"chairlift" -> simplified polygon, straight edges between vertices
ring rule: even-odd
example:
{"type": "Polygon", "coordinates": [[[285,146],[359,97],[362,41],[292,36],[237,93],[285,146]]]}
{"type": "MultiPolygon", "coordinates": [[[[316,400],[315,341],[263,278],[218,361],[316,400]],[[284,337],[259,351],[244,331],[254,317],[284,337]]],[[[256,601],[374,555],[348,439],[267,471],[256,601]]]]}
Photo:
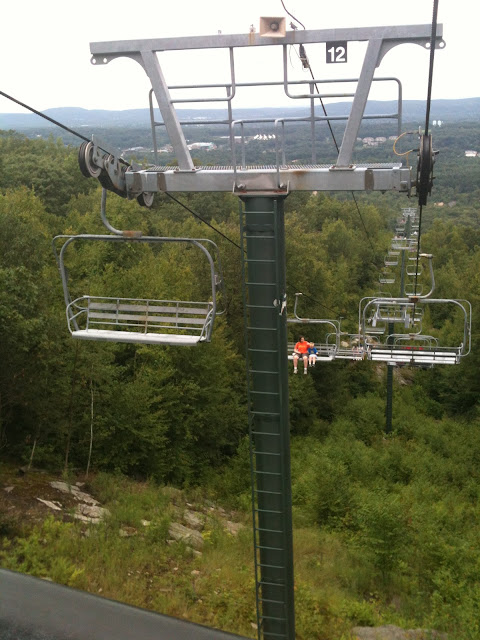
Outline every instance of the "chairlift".
{"type": "Polygon", "coordinates": [[[415,281],[405,282],[405,295],[409,296],[413,296],[420,295],[423,293],[423,284],[419,283],[416,283],[415,281]]]}
{"type": "Polygon", "coordinates": [[[72,336],[76,339],[128,343],[193,346],[205,342],[210,342],[216,316],[222,313],[217,311],[217,293],[219,289],[223,292],[223,278],[216,244],[207,239],[177,238],[142,236],[131,238],[115,235],[82,234],[74,236],[61,235],[54,238],[54,250],[61,276],[65,301],[68,327],[72,336]],[[105,242],[113,244],[138,243],[147,243],[155,245],[168,244],[177,244],[196,247],[203,253],[210,267],[210,297],[207,301],[153,299],[149,298],[129,298],[113,296],[82,295],[73,299],[69,286],[65,257],[67,248],[74,243],[105,242]],[[55,245],[62,242],[59,251],[55,245]],[[216,266],[212,254],[216,254],[216,266]]]}
{"type": "Polygon", "coordinates": [[[412,333],[420,333],[423,314],[423,309],[418,306],[408,298],[401,299],[389,297],[389,298],[368,297],[361,300],[359,306],[359,326],[361,335],[385,335],[387,324],[400,324],[412,333]],[[367,318],[366,312],[367,308],[369,310],[367,318]]]}
{"type": "Polygon", "coordinates": [[[413,342],[414,346],[416,343],[422,347],[429,349],[433,349],[439,346],[439,342],[438,338],[430,335],[422,334],[392,334],[393,342],[394,345],[402,345],[409,349],[412,345],[413,342]]]}
{"type": "Polygon", "coordinates": [[[216,316],[225,313],[217,310],[217,295],[224,292],[224,284],[218,246],[210,239],[178,238],[143,236],[140,231],[120,230],[113,227],[106,217],[106,203],[107,191],[105,186],[102,191],[101,208],[101,220],[112,235],[89,234],[56,236],[53,241],[53,248],[61,276],[69,331],[74,339],[143,344],[156,344],[180,346],[191,346],[210,341],[216,316]],[[67,248],[73,244],[93,241],[115,244],[135,243],[157,245],[174,244],[195,247],[203,254],[210,268],[210,295],[207,301],[157,299],[84,295],[74,298],[70,292],[65,256],[67,248]],[[61,242],[59,251],[56,245],[61,242]]]}
{"type": "Polygon", "coordinates": [[[359,314],[361,333],[365,336],[368,331],[366,318],[369,307],[373,306],[380,310],[393,302],[400,309],[405,309],[405,329],[408,323],[411,327],[421,319],[426,305],[452,305],[461,311],[463,323],[463,338],[459,345],[453,346],[439,346],[437,338],[425,337],[420,331],[416,332],[411,329],[405,334],[392,334],[394,337],[393,341],[386,342],[367,345],[367,359],[379,361],[394,365],[404,365],[431,366],[439,364],[458,364],[462,358],[470,353],[471,345],[471,304],[465,300],[443,299],[435,299],[422,297],[414,302],[409,298],[400,298],[392,300],[381,300],[374,298],[365,298],[360,302],[359,314]]]}
{"type": "MultiPolygon", "coordinates": [[[[298,316],[297,309],[299,297],[303,295],[301,292],[295,294],[295,301],[293,314],[293,318],[287,318],[287,323],[294,324],[305,324],[324,325],[333,329],[333,334],[335,337],[335,342],[333,344],[327,340],[320,342],[315,342],[315,348],[317,349],[316,360],[318,362],[325,362],[332,361],[335,357],[339,345],[340,325],[339,320],[337,320],[302,318],[298,316]]],[[[288,343],[288,359],[292,361],[293,357],[292,352],[294,347],[294,343],[288,343]]]]}
{"type": "Polygon", "coordinates": [[[391,301],[383,301],[382,303],[378,303],[375,308],[375,314],[378,320],[387,323],[393,323],[404,322],[405,320],[407,309],[410,305],[410,303],[403,305],[398,305],[392,297],[391,301]]]}
{"type": "Polygon", "coordinates": [[[390,255],[390,251],[389,254],[385,257],[384,262],[385,266],[388,267],[393,266],[397,266],[398,264],[398,256],[394,256],[390,255]]]}
{"type": "Polygon", "coordinates": [[[395,278],[392,273],[391,274],[388,270],[384,269],[381,273],[379,279],[379,283],[382,284],[394,284],[395,282],[395,278]]]}
{"type": "Polygon", "coordinates": [[[408,264],[406,267],[406,274],[409,276],[413,277],[420,276],[422,273],[422,267],[419,263],[418,268],[416,264],[416,263],[410,266],[408,264]]]}
{"type": "MultiPolygon", "coordinates": [[[[341,332],[339,347],[336,352],[335,359],[354,360],[358,361],[363,360],[365,353],[362,337],[360,334],[350,334],[341,332]]],[[[328,341],[328,335],[327,337],[327,343],[328,341]]]]}
{"type": "Polygon", "coordinates": [[[405,251],[416,251],[417,245],[417,240],[414,238],[400,238],[394,237],[391,246],[392,250],[405,251]]]}

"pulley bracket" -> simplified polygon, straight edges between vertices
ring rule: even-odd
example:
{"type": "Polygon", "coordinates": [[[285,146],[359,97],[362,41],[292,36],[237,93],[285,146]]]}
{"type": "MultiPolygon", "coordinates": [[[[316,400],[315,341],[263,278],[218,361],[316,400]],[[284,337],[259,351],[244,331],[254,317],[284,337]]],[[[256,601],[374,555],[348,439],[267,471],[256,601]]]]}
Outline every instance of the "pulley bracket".
{"type": "Polygon", "coordinates": [[[129,188],[126,182],[125,176],[128,170],[133,170],[138,171],[141,167],[135,163],[128,163],[122,158],[119,150],[111,148],[106,145],[93,136],[91,142],[84,142],[79,146],[78,157],[79,165],[81,173],[86,177],[92,177],[97,178],[101,185],[106,189],[122,197],[130,199],[137,198],[138,203],[142,206],[151,207],[153,203],[153,193],[136,192],[129,188]]]}

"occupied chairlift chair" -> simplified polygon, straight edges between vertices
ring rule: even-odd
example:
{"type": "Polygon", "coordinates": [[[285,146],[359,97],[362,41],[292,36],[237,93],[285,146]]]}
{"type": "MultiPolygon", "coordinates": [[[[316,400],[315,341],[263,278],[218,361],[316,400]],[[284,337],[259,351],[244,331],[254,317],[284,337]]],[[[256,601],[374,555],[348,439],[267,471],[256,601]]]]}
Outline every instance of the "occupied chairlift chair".
{"type": "MultiPolygon", "coordinates": [[[[297,308],[299,297],[303,295],[302,293],[295,293],[295,300],[293,318],[287,318],[287,323],[296,324],[309,324],[324,325],[333,328],[333,334],[335,337],[334,343],[326,341],[320,343],[315,341],[315,348],[317,349],[316,360],[318,362],[329,362],[334,360],[339,347],[340,325],[337,320],[316,319],[302,318],[297,315],[297,308]]],[[[288,343],[288,359],[291,360],[293,359],[292,351],[293,353],[294,343],[288,343]]]]}
{"type": "Polygon", "coordinates": [[[103,188],[101,213],[103,223],[114,235],[83,234],[74,236],[61,235],[54,238],[53,246],[62,281],[68,326],[73,338],[85,340],[183,346],[193,346],[203,342],[210,342],[216,316],[222,314],[217,309],[217,289],[223,290],[223,278],[217,245],[208,239],[178,238],[143,236],[140,232],[120,231],[111,226],[105,216],[106,190],[103,188]],[[203,253],[210,267],[210,284],[211,294],[207,301],[184,301],[137,298],[105,297],[85,295],[72,299],[69,287],[65,256],[67,249],[71,244],[87,241],[121,244],[128,242],[158,245],[170,243],[196,247],[203,253]],[[59,250],[55,244],[63,242],[59,250]]]}

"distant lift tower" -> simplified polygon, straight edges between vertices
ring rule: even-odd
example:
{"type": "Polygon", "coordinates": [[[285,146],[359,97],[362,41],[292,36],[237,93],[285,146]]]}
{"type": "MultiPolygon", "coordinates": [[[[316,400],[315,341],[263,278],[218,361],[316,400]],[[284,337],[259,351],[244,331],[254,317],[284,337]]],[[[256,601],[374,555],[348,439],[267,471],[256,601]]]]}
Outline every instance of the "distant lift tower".
{"type": "MultiPolygon", "coordinates": [[[[411,178],[411,168],[398,164],[356,164],[352,160],[354,146],[362,120],[375,117],[401,120],[401,86],[396,78],[374,78],[374,73],[386,53],[401,43],[417,44],[427,49],[433,39],[430,25],[323,30],[285,31],[283,18],[266,18],[261,33],[91,43],[92,63],[101,66],[121,57],[128,57],[139,63],[149,77],[155,99],[162,118],[158,123],[152,114],[152,131],[165,127],[179,166],[149,166],[145,168],[125,162],[118,152],[95,138],[81,146],[83,172],[99,179],[103,186],[124,197],[138,199],[141,204],[149,206],[156,192],[234,192],[242,202],[241,227],[244,256],[244,304],[247,357],[249,418],[251,446],[254,546],[258,632],[259,640],[295,639],[294,592],[288,395],[284,209],[284,199],[294,190],[394,191],[408,193],[416,183],[411,178]],[[319,92],[327,81],[319,79],[297,81],[288,78],[290,46],[325,43],[326,62],[336,62],[335,57],[344,55],[348,44],[353,41],[367,42],[360,78],[336,80],[353,83],[352,94],[319,92]],[[174,106],[186,103],[223,106],[227,116],[218,120],[200,120],[201,124],[225,125],[230,139],[231,162],[229,166],[194,166],[182,127],[192,121],[181,122],[174,106]],[[226,56],[229,79],[222,84],[168,86],[162,69],[162,57],[166,52],[213,49],[226,56]],[[235,118],[234,104],[238,92],[264,85],[282,87],[294,106],[306,106],[304,116],[250,120],[235,118]],[[283,80],[274,83],[270,78],[263,83],[237,83],[236,78],[236,57],[241,49],[254,49],[259,56],[261,47],[276,47],[283,56],[283,80]],[[248,165],[245,132],[250,123],[268,122],[275,132],[276,160],[272,166],[248,165]],[[284,139],[285,128],[292,122],[304,122],[311,130],[311,165],[288,164],[284,139]],[[315,142],[321,122],[347,120],[337,160],[332,164],[318,164],[315,142]],[[373,116],[363,115],[371,85],[375,81],[397,82],[399,101],[398,112],[373,116]],[[349,116],[328,116],[317,111],[320,98],[353,97],[349,116]],[[186,91],[194,94],[186,98],[174,97],[186,91]],[[209,89],[215,96],[206,98],[209,89]]],[[[430,185],[434,154],[428,139],[420,148],[417,171],[426,190],[430,185]]],[[[439,24],[434,41],[436,48],[443,48],[442,28],[439,24]]]]}

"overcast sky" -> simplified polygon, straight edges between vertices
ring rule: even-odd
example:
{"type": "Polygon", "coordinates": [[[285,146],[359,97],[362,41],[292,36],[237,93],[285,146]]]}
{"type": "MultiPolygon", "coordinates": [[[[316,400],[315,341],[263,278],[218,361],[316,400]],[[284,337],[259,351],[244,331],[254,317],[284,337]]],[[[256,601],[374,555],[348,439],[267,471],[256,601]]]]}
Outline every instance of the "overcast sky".
{"type": "MultiPolygon", "coordinates": [[[[89,42],[227,33],[247,33],[252,23],[258,31],[259,16],[286,16],[288,25],[292,19],[285,14],[280,0],[203,0],[151,0],[147,2],[83,0],[76,2],[68,0],[5,0],[2,9],[2,31],[0,41],[0,89],[39,110],[55,107],[82,107],[88,109],[125,109],[146,107],[149,82],[139,64],[127,59],[115,60],[102,67],[95,67],[90,62],[89,42]]],[[[477,40],[480,5],[474,0],[440,0],[438,21],[444,25],[445,50],[436,50],[433,89],[433,98],[480,97],[479,54],[477,40]]],[[[433,0],[335,0],[284,0],[286,8],[309,29],[431,23],[433,0]]],[[[402,45],[388,53],[376,74],[382,76],[396,76],[402,81],[405,99],[426,99],[429,51],[414,45],[402,45]]],[[[168,84],[224,81],[229,77],[227,59],[223,52],[214,59],[197,54],[189,58],[160,54],[168,84]]],[[[261,59],[260,54],[246,53],[237,60],[238,81],[282,80],[282,70],[279,57],[261,59]]],[[[363,57],[364,44],[350,47],[348,65],[325,65],[324,53],[309,44],[307,52],[316,77],[356,77],[363,57]]],[[[306,78],[294,50],[291,54],[290,71],[293,77],[306,78]]],[[[23,112],[22,108],[0,96],[0,113],[23,112]]],[[[264,106],[276,106],[276,101],[284,99],[272,93],[259,98],[264,106]]],[[[395,94],[385,88],[371,96],[389,100],[395,94]]],[[[245,106],[253,106],[254,96],[245,94],[245,106]]]]}

